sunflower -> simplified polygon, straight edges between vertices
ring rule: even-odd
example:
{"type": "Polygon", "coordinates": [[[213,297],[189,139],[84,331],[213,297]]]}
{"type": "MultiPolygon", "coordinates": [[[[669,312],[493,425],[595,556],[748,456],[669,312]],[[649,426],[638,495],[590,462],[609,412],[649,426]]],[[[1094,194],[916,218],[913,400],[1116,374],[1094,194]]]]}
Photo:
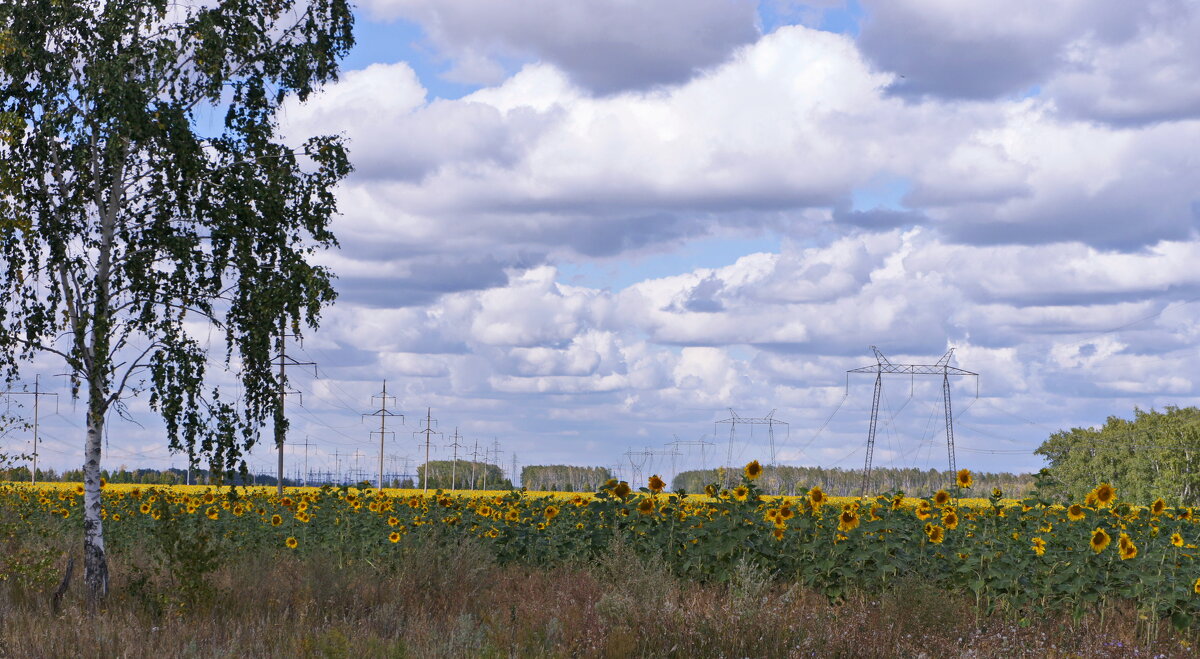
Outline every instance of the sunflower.
{"type": "Polygon", "coordinates": [[[957,514],[954,510],[948,509],[942,514],[942,522],[946,529],[951,530],[955,529],[959,522],[957,514]]]}
{"type": "Polygon", "coordinates": [[[1199,594],[1200,594],[1200,578],[1197,578],[1193,584],[1193,589],[1194,593],[1199,594]]]}
{"type": "Polygon", "coordinates": [[[560,512],[559,508],[555,506],[551,505],[545,508],[543,512],[544,515],[547,520],[551,520],[555,518],[560,512]]]}
{"type": "Polygon", "coordinates": [[[971,488],[973,484],[973,478],[971,472],[967,469],[959,469],[956,475],[956,483],[959,488],[971,488]]]}
{"type": "Polygon", "coordinates": [[[899,510],[903,507],[904,495],[897,495],[891,499],[891,509],[894,511],[899,510]]]}
{"type": "Polygon", "coordinates": [[[638,512],[643,515],[649,515],[653,513],[654,507],[654,501],[650,498],[644,498],[638,502],[637,507],[638,512]]]}
{"type": "Polygon", "coordinates": [[[808,492],[807,496],[810,503],[815,509],[827,502],[827,497],[823,491],[819,486],[813,486],[808,492]]]}
{"type": "Polygon", "coordinates": [[[1108,507],[1116,500],[1116,492],[1114,488],[1107,483],[1101,483],[1094,491],[1097,504],[1102,507],[1108,507]]]}
{"type": "Polygon", "coordinates": [[[1121,533],[1119,539],[1119,546],[1120,558],[1123,560],[1128,560],[1134,558],[1138,555],[1138,549],[1129,536],[1125,533],[1121,533]]]}
{"type": "Polygon", "coordinates": [[[1156,517],[1162,515],[1166,508],[1166,502],[1160,498],[1155,500],[1152,504],[1150,509],[1152,516],[1156,517]]]}
{"type": "Polygon", "coordinates": [[[396,526],[399,522],[399,520],[393,516],[392,516],[388,518],[387,522],[389,526],[396,526]]]}
{"type": "Polygon", "coordinates": [[[943,527],[939,526],[933,526],[928,529],[927,534],[929,541],[934,544],[939,544],[943,542],[945,535],[943,527]]]}
{"type": "Polygon", "coordinates": [[[647,486],[650,491],[657,494],[665,488],[665,482],[657,475],[652,475],[648,480],[647,486]]]}
{"type": "Polygon", "coordinates": [[[1194,513],[1193,509],[1189,507],[1179,512],[1177,516],[1180,519],[1190,521],[1194,518],[1194,513]]]}
{"type": "Polygon", "coordinates": [[[944,490],[940,490],[936,492],[933,498],[934,502],[937,506],[944,506],[949,503],[951,498],[949,493],[944,490]]]}
{"type": "Polygon", "coordinates": [[[1097,527],[1093,533],[1090,540],[1090,546],[1095,553],[1100,553],[1110,544],[1111,538],[1104,529],[1097,527]]]}
{"type": "MultiPolygon", "coordinates": [[[[289,497],[285,497],[281,499],[280,504],[284,507],[290,507],[294,504],[293,500],[289,497]]],[[[347,497],[347,501],[353,503],[353,501],[351,498],[352,495],[347,497]]]]}
{"type": "Polygon", "coordinates": [[[739,501],[744,501],[748,498],[749,490],[747,487],[738,485],[733,491],[733,497],[739,501]]]}
{"type": "Polygon", "coordinates": [[[1086,516],[1085,508],[1079,504],[1073,504],[1067,508],[1067,516],[1070,521],[1078,521],[1083,520],[1086,516]]]}
{"type": "Polygon", "coordinates": [[[402,535],[398,532],[394,531],[389,534],[388,538],[391,543],[397,543],[400,539],[402,535]]]}
{"type": "Polygon", "coordinates": [[[142,514],[147,514],[151,512],[151,505],[148,503],[142,503],[139,509],[142,514]]]}
{"type": "Polygon", "coordinates": [[[296,538],[290,535],[285,541],[285,545],[290,549],[294,549],[298,546],[298,542],[296,538]]]}
{"type": "Polygon", "coordinates": [[[628,497],[631,492],[631,489],[627,482],[622,481],[612,488],[612,493],[616,496],[622,499],[628,497]]]}
{"type": "Polygon", "coordinates": [[[1038,537],[1034,537],[1032,540],[1032,550],[1039,556],[1045,555],[1045,542],[1042,538],[1038,537]]]}
{"type": "Polygon", "coordinates": [[[84,487],[81,485],[77,485],[74,490],[77,496],[78,495],[83,495],[84,493],[84,487]]]}
{"type": "Polygon", "coordinates": [[[114,513],[111,518],[113,522],[119,522],[121,519],[121,515],[118,513],[114,513]]]}
{"type": "Polygon", "coordinates": [[[305,512],[299,512],[295,514],[294,518],[302,523],[308,523],[311,518],[309,514],[305,512]]]}
{"type": "Polygon", "coordinates": [[[271,522],[272,526],[278,526],[282,524],[283,520],[280,514],[276,514],[271,517],[271,522]]]}
{"type": "Polygon", "coordinates": [[[931,509],[930,503],[926,500],[921,500],[918,504],[913,513],[921,520],[926,520],[930,518],[931,514],[930,507],[931,509]]]}
{"type": "Polygon", "coordinates": [[[795,513],[793,508],[786,504],[779,509],[779,518],[783,520],[788,520],[794,517],[795,513]]]}
{"type": "Polygon", "coordinates": [[[1097,506],[1097,501],[1095,489],[1086,495],[1084,505],[1093,508],[1097,506]]]}
{"type": "Polygon", "coordinates": [[[757,460],[754,460],[744,466],[744,473],[746,478],[751,481],[755,480],[761,476],[763,469],[761,465],[757,460]]]}
{"type": "Polygon", "coordinates": [[[998,487],[994,487],[992,491],[992,498],[997,499],[1001,499],[1003,496],[1003,491],[998,487]]]}
{"type": "Polygon", "coordinates": [[[618,484],[618,480],[614,478],[609,478],[601,485],[600,490],[612,490],[618,484]]]}
{"type": "Polygon", "coordinates": [[[219,516],[218,509],[214,506],[209,506],[205,513],[207,517],[211,520],[217,520],[219,516]]]}
{"type": "Polygon", "coordinates": [[[842,532],[846,533],[858,527],[860,523],[860,517],[848,507],[840,514],[839,519],[838,530],[842,532]]]}
{"type": "Polygon", "coordinates": [[[772,530],[772,534],[777,541],[781,541],[783,539],[785,531],[783,527],[777,527],[772,530]]]}
{"type": "Polygon", "coordinates": [[[1184,543],[1182,536],[1178,532],[1174,532],[1171,536],[1170,540],[1171,544],[1177,547],[1182,547],[1184,543]]]}
{"type": "Polygon", "coordinates": [[[717,498],[719,493],[717,486],[714,484],[710,484],[705,486],[705,494],[711,498],[717,498]]]}

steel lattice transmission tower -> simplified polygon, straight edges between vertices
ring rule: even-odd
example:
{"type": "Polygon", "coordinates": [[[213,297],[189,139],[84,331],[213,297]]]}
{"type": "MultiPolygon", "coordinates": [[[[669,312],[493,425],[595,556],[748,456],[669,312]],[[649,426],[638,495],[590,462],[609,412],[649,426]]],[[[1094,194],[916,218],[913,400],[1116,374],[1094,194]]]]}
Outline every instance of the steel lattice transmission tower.
{"type": "Polygon", "coordinates": [[[877,360],[876,364],[853,369],[847,371],[847,392],[848,394],[849,375],[855,373],[872,373],[876,374],[862,483],[862,495],[867,496],[869,492],[874,447],[882,385],[882,374],[908,374],[915,384],[915,375],[933,375],[942,377],[944,412],[949,467],[952,473],[957,470],[956,465],[953,425],[953,414],[951,401],[950,376],[970,376],[976,378],[976,398],[978,398],[978,374],[949,365],[954,352],[952,347],[934,364],[894,364],[875,346],[870,346],[877,360]]]}
{"type": "MultiPolygon", "coordinates": [[[[716,434],[716,426],[726,424],[730,425],[730,430],[726,462],[728,467],[732,470],[734,457],[733,455],[737,424],[750,425],[752,434],[754,425],[766,425],[768,430],[770,457],[770,466],[776,466],[776,447],[774,430],[776,426],[783,426],[790,439],[790,426],[788,422],[773,418],[777,410],[773,410],[764,417],[744,417],[737,414],[733,409],[729,407],[730,418],[714,422],[714,438],[716,434]]],[[[731,472],[727,471],[723,486],[728,488],[731,484],[731,472]]]]}

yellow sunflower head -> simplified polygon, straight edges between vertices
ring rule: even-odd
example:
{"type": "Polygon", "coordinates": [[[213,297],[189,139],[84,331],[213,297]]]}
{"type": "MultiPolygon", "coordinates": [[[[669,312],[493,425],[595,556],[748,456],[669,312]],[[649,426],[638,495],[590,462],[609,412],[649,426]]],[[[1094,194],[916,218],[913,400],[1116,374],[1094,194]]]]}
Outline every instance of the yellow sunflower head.
{"type": "Polygon", "coordinates": [[[786,504],[779,509],[779,518],[783,520],[788,520],[794,517],[795,513],[794,509],[789,505],[786,504]]]}
{"type": "Polygon", "coordinates": [[[1109,506],[1116,500],[1116,491],[1109,483],[1101,483],[1094,491],[1096,503],[1103,508],[1109,506]]]}
{"type": "Polygon", "coordinates": [[[1120,556],[1121,560],[1128,560],[1134,558],[1138,555],[1138,550],[1129,535],[1121,532],[1118,543],[1120,556]]]}
{"type": "Polygon", "coordinates": [[[809,490],[807,495],[810,503],[814,508],[818,507],[827,502],[827,497],[823,491],[819,486],[814,486],[809,490]]]}
{"type": "Polygon", "coordinates": [[[545,507],[543,514],[547,520],[551,520],[555,518],[560,512],[559,507],[552,505],[545,507]]]}
{"type": "Polygon", "coordinates": [[[961,488],[971,488],[973,484],[973,478],[971,472],[967,469],[959,469],[956,475],[956,485],[961,488]]]}
{"type": "Polygon", "coordinates": [[[940,490],[935,493],[933,499],[934,503],[939,506],[943,506],[949,503],[951,497],[949,493],[944,490],[940,490]]]}
{"type": "Polygon", "coordinates": [[[658,475],[652,475],[648,480],[648,489],[654,493],[659,493],[665,488],[666,484],[658,475]]]}
{"type": "Polygon", "coordinates": [[[388,538],[391,543],[396,543],[400,540],[401,536],[399,532],[394,531],[389,534],[388,538]]]}
{"type": "Polygon", "coordinates": [[[1184,545],[1184,541],[1180,533],[1176,532],[1171,535],[1170,541],[1173,546],[1177,547],[1181,547],[1184,545]]]}
{"type": "Polygon", "coordinates": [[[948,510],[942,514],[942,522],[946,529],[951,530],[955,529],[959,523],[959,519],[956,512],[952,510],[948,510]]]}
{"type": "Polygon", "coordinates": [[[623,499],[629,496],[631,489],[627,482],[622,481],[612,488],[612,493],[616,496],[623,499]]]}
{"type": "Polygon", "coordinates": [[[945,530],[940,526],[935,526],[928,528],[927,534],[929,541],[934,544],[938,544],[942,543],[945,537],[945,530]]]}
{"type": "Polygon", "coordinates": [[[286,546],[291,549],[295,549],[298,545],[298,541],[295,537],[289,536],[285,541],[286,546]]]}
{"type": "Polygon", "coordinates": [[[714,484],[709,484],[704,487],[705,494],[711,498],[717,498],[719,491],[718,487],[714,484]]]}
{"type": "Polygon", "coordinates": [[[1085,508],[1079,504],[1073,504],[1067,508],[1067,516],[1070,521],[1078,521],[1083,520],[1086,516],[1085,508]]]}
{"type": "Polygon", "coordinates": [[[760,477],[763,471],[761,464],[756,459],[744,466],[744,473],[747,479],[753,481],[760,477]]]}
{"type": "Polygon", "coordinates": [[[1160,498],[1155,500],[1152,504],[1150,508],[1151,514],[1156,517],[1162,515],[1166,508],[1166,502],[1160,498]]]}
{"type": "Polygon", "coordinates": [[[1003,493],[1002,489],[998,487],[994,487],[992,491],[992,498],[997,500],[1003,498],[1003,493]]]}
{"type": "Polygon", "coordinates": [[[904,497],[903,495],[897,495],[891,499],[891,509],[895,511],[901,509],[903,505],[904,497]]]}
{"type": "Polygon", "coordinates": [[[1038,537],[1034,537],[1032,540],[1032,550],[1039,556],[1045,555],[1045,542],[1042,538],[1038,537]]]}
{"type": "Polygon", "coordinates": [[[740,485],[733,489],[733,497],[739,501],[746,501],[750,490],[746,487],[740,485]]]}
{"type": "Polygon", "coordinates": [[[1193,590],[1195,594],[1200,594],[1200,578],[1198,578],[1194,581],[1193,586],[1193,590]]]}
{"type": "Polygon", "coordinates": [[[280,514],[276,514],[271,517],[271,522],[272,526],[278,526],[282,524],[283,520],[280,514]]]}
{"type": "Polygon", "coordinates": [[[637,508],[640,514],[647,515],[651,514],[654,509],[654,501],[650,498],[644,498],[637,503],[637,508]]]}
{"type": "Polygon", "coordinates": [[[772,534],[776,540],[780,541],[783,539],[785,532],[785,528],[776,526],[772,531],[772,534]]]}
{"type": "Polygon", "coordinates": [[[846,508],[839,517],[839,521],[838,530],[846,533],[858,527],[860,523],[860,519],[856,512],[846,508]]]}
{"type": "Polygon", "coordinates": [[[1110,544],[1111,538],[1103,528],[1096,527],[1092,535],[1090,541],[1090,546],[1095,553],[1100,553],[1110,544]]]}

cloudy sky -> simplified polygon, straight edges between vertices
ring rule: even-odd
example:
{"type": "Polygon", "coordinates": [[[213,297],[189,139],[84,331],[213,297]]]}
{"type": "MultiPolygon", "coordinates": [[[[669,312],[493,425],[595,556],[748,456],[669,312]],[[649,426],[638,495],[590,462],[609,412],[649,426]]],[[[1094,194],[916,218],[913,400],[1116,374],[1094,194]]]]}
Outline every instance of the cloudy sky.
{"type": "MultiPolygon", "coordinates": [[[[777,460],[791,464],[862,467],[872,377],[845,378],[845,370],[873,363],[872,344],[897,361],[931,363],[952,347],[956,365],[982,375],[954,383],[958,464],[980,470],[1035,470],[1043,463],[1030,452],[1051,432],[1150,407],[1197,404],[1195,369],[1200,321],[1200,39],[1200,7],[1182,0],[1117,1],[787,0],[524,0],[363,0],[343,78],[307,104],[287,107],[280,124],[290,139],[335,132],[348,136],[356,171],[341,189],[340,250],[322,257],[338,274],[339,299],[296,357],[319,364],[316,373],[293,370],[292,436],[314,469],[377,462],[378,446],[361,420],[385,378],[407,420],[387,446],[390,470],[419,453],[412,432],[428,407],[447,436],[457,427],[468,445],[500,443],[503,463],[630,465],[624,454],[683,440],[675,467],[713,465],[729,451],[729,407],[745,417],[775,413],[791,426],[776,431],[777,460]]],[[[885,381],[875,465],[944,469],[946,458],[939,382],[885,381]]],[[[151,418],[138,414],[143,427],[113,418],[107,464],[174,465],[151,418]]],[[[43,459],[55,467],[78,464],[82,411],[65,398],[47,424],[43,459]]],[[[738,427],[733,459],[771,458],[764,428],[738,427]]],[[[644,471],[668,472],[670,457],[645,458],[644,471]]],[[[264,446],[253,460],[266,471],[274,458],[264,446]]]]}

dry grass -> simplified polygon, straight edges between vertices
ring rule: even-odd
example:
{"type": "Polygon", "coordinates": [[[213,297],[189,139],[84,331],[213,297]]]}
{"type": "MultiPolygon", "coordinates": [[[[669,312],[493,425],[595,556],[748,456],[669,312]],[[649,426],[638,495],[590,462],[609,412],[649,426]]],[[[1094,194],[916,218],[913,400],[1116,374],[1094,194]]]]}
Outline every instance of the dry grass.
{"type": "Polygon", "coordinates": [[[1117,605],[1072,625],[1069,619],[1045,618],[1022,622],[1015,614],[985,619],[976,625],[971,601],[911,584],[881,597],[855,596],[836,605],[799,587],[769,579],[752,565],[743,565],[730,585],[681,582],[655,561],[637,560],[616,548],[599,563],[559,569],[496,565],[485,551],[469,544],[416,546],[390,565],[342,564],[328,557],[275,556],[230,563],[211,576],[209,591],[184,599],[169,578],[138,557],[113,558],[114,590],[102,612],[89,617],[80,600],[79,583],[74,584],[60,616],[49,613],[49,593],[7,585],[0,593],[0,657],[210,657],[214,656],[359,657],[894,657],[1036,657],[1161,655],[1192,656],[1184,638],[1164,629],[1151,643],[1135,612],[1117,605]]]}

